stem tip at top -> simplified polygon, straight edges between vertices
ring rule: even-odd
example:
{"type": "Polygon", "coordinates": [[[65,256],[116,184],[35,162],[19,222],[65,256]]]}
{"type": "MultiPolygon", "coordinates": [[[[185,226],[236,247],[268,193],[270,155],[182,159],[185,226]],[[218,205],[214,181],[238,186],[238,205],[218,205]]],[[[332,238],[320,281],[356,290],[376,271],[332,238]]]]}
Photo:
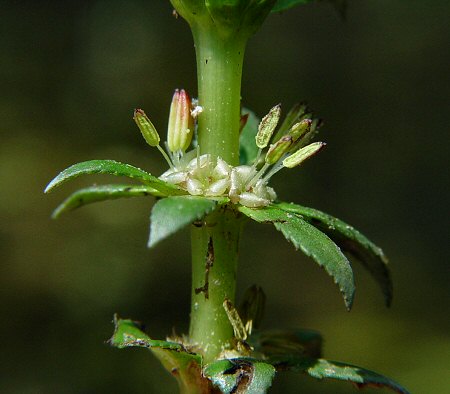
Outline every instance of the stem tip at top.
{"type": "Polygon", "coordinates": [[[266,18],[275,4],[276,0],[207,0],[170,0],[177,13],[183,17],[193,27],[208,28],[212,27],[221,33],[223,37],[231,36],[238,32],[248,37],[255,33],[266,18]]]}

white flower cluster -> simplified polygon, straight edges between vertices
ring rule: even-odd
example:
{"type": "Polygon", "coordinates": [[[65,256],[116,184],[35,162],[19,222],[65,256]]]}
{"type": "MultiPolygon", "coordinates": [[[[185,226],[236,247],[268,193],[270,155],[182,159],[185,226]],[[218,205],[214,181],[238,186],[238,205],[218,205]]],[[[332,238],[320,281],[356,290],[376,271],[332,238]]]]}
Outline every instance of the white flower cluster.
{"type": "Polygon", "coordinates": [[[255,141],[258,152],[251,165],[232,166],[220,158],[216,158],[208,154],[200,155],[200,148],[185,152],[191,144],[195,128],[195,119],[202,113],[202,108],[192,101],[186,91],[176,89],[172,100],[168,124],[167,153],[161,148],[159,134],[143,110],[135,109],[134,119],[148,145],[158,148],[171,168],[160,176],[161,180],[176,185],[191,195],[210,197],[228,197],[232,203],[254,208],[267,206],[276,199],[276,193],[268,184],[270,178],[283,168],[292,168],[299,165],[322,149],[325,144],[321,142],[309,143],[316,133],[319,126],[319,119],[311,119],[312,113],[308,113],[305,103],[296,105],[287,115],[285,120],[276,133],[273,135],[280,119],[281,105],[274,106],[258,125],[255,141]]]}
{"type": "Polygon", "coordinates": [[[257,173],[255,166],[242,165],[233,167],[220,158],[214,160],[210,155],[206,154],[192,158],[192,153],[196,151],[190,151],[182,157],[177,165],[170,169],[160,176],[160,179],[178,186],[185,190],[190,194],[195,196],[218,197],[228,197],[235,204],[239,203],[245,206],[254,208],[266,206],[276,199],[276,193],[271,187],[267,186],[267,182],[263,179],[255,180],[257,173]]]}

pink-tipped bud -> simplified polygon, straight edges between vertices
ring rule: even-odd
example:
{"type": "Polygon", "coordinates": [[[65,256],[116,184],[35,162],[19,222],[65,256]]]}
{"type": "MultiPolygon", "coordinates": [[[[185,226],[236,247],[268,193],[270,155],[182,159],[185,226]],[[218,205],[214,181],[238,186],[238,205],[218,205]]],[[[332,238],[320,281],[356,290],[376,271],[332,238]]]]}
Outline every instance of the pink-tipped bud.
{"type": "Polygon", "coordinates": [[[172,152],[185,151],[191,143],[194,132],[194,120],[191,114],[191,99],[184,89],[178,90],[177,88],[174,93],[170,109],[168,128],[168,136],[167,141],[168,147],[172,152]]]}

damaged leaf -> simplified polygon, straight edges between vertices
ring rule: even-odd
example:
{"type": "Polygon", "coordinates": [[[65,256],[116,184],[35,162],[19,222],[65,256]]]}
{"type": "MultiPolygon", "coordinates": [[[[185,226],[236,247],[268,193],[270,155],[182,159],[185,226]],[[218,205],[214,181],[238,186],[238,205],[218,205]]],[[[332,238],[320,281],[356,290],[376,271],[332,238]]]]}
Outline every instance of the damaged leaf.
{"type": "Polygon", "coordinates": [[[274,367],[270,364],[251,358],[237,358],[235,359],[225,359],[216,361],[206,365],[203,371],[204,375],[211,380],[213,384],[221,390],[223,394],[241,393],[244,394],[265,394],[271,385],[276,372],[274,367]]]}
{"type": "Polygon", "coordinates": [[[143,332],[140,324],[128,319],[120,319],[116,314],[114,318],[115,330],[113,336],[109,341],[109,344],[120,349],[130,347],[141,347],[149,349],[161,362],[166,369],[177,379],[182,391],[190,387],[208,388],[210,384],[207,380],[202,377],[201,372],[202,356],[192,353],[186,350],[182,344],[168,341],[151,339],[148,335],[143,332]]]}
{"type": "Polygon", "coordinates": [[[348,381],[354,383],[359,388],[367,387],[388,388],[400,394],[410,394],[407,390],[394,381],[384,376],[374,372],[358,367],[344,363],[325,360],[323,359],[318,359],[314,360],[311,360],[310,365],[306,367],[304,371],[311,376],[317,379],[329,378],[339,380],[348,381]]]}

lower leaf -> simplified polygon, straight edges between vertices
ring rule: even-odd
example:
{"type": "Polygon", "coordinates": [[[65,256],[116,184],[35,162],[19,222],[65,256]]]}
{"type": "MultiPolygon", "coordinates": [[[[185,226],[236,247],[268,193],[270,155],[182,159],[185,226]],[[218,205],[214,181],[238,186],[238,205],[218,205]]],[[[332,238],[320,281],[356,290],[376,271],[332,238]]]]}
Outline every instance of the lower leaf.
{"type": "Polygon", "coordinates": [[[305,372],[311,376],[318,379],[328,378],[352,382],[358,387],[360,388],[368,386],[383,387],[390,389],[398,393],[405,394],[409,394],[407,390],[394,381],[384,376],[374,372],[358,367],[340,362],[329,361],[324,359],[317,359],[306,368],[305,372]]]}
{"type": "Polygon", "coordinates": [[[202,362],[202,358],[199,354],[189,353],[182,344],[168,341],[151,339],[148,335],[144,333],[138,323],[128,319],[121,319],[116,316],[114,318],[115,330],[113,336],[109,341],[111,345],[118,348],[137,347],[141,347],[149,349],[160,361],[163,365],[177,380],[180,386],[181,392],[197,392],[198,388],[202,392],[209,392],[210,382],[202,376],[201,368],[202,362]]]}

